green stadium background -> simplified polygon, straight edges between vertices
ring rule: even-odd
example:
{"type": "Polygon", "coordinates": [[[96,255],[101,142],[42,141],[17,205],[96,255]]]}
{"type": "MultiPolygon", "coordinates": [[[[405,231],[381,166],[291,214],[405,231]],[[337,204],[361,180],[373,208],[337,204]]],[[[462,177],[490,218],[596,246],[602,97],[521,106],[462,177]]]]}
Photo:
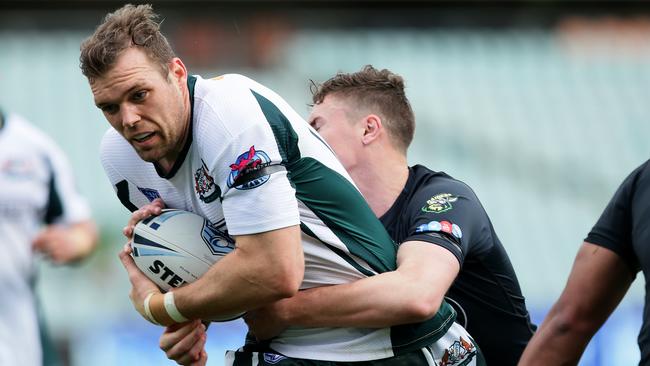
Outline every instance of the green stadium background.
{"type": "MultiPolygon", "coordinates": [[[[472,186],[486,207],[514,265],[535,321],[539,323],[564,286],[578,247],[625,175],[650,157],[650,6],[644,2],[374,2],[268,1],[184,2],[154,1],[155,9],[164,15],[163,30],[192,73],[210,77],[225,73],[242,73],[276,90],[305,117],[309,113],[309,80],[322,81],[339,71],[352,72],[367,64],[390,69],[404,76],[417,120],[416,138],[409,152],[409,161],[447,172],[472,186]]],[[[78,67],[79,44],[107,12],[122,5],[111,1],[27,1],[0,2],[0,108],[23,115],[51,135],[68,154],[75,168],[80,189],[89,200],[101,229],[101,249],[89,261],[68,269],[41,264],[38,288],[47,324],[65,365],[172,365],[156,347],[160,330],[136,316],[128,300],[128,280],[115,255],[124,243],[120,233],[129,215],[113,194],[98,161],[98,144],[108,125],[94,105],[90,90],[78,67]]],[[[639,361],[636,343],[643,303],[643,278],[640,274],[624,301],[590,345],[580,365],[631,365],[639,361]]],[[[223,349],[240,345],[245,327],[240,321],[212,326],[209,332],[210,365],[221,365],[223,349]]]]}

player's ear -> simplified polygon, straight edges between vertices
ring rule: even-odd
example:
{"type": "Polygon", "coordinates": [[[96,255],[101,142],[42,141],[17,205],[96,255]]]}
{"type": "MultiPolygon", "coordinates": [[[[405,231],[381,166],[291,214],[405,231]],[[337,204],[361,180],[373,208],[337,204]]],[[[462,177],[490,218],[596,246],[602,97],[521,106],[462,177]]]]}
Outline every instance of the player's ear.
{"type": "Polygon", "coordinates": [[[169,66],[170,76],[176,81],[180,83],[185,84],[187,80],[187,70],[184,64],[180,58],[175,57],[170,61],[169,66]]]}
{"type": "Polygon", "coordinates": [[[371,115],[366,116],[364,120],[364,134],[362,140],[364,144],[368,144],[377,139],[379,136],[383,128],[382,121],[380,117],[374,114],[369,114],[371,115]]]}

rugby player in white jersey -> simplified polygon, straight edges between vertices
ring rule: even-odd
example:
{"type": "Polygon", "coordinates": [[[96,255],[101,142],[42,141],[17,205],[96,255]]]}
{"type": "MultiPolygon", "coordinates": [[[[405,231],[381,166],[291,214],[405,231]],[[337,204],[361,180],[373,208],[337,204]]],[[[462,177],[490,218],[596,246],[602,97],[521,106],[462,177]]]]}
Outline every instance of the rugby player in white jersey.
{"type": "MultiPolygon", "coordinates": [[[[298,290],[348,282],[396,269],[396,247],[333,153],[308,124],[274,92],[243,76],[229,75],[209,80],[188,74],[182,61],[174,55],[159,27],[151,7],[126,5],[108,16],[81,48],[81,67],[90,84],[95,102],[111,125],[102,142],[101,161],[121,202],[134,213],[125,228],[125,235],[130,236],[136,220],[159,213],[162,206],[188,210],[205,217],[236,242],[236,248],[217,263],[201,279],[163,295],[134,265],[128,246],[119,254],[133,284],[130,296],[135,307],[146,319],[169,326],[190,320],[218,318],[250,310],[296,294],[298,290]]],[[[248,364],[254,356],[257,362],[280,365],[320,365],[321,361],[354,362],[370,365],[433,365],[448,348],[457,344],[475,355],[478,350],[462,327],[454,323],[455,313],[444,300],[431,319],[417,324],[382,328],[312,328],[290,327],[273,339],[263,353],[230,353],[228,363],[248,364]]],[[[205,364],[205,352],[198,352],[194,357],[176,361],[186,364],[205,364]]]]}
{"type": "Polygon", "coordinates": [[[65,264],[79,260],[89,255],[96,246],[97,236],[95,226],[90,217],[90,209],[75,187],[72,170],[65,156],[51,139],[20,116],[0,113],[0,194],[0,278],[3,284],[0,299],[0,365],[40,366],[52,363],[56,355],[41,351],[48,348],[46,333],[40,334],[37,300],[34,291],[36,276],[36,253],[40,253],[55,264],[65,264]]]}

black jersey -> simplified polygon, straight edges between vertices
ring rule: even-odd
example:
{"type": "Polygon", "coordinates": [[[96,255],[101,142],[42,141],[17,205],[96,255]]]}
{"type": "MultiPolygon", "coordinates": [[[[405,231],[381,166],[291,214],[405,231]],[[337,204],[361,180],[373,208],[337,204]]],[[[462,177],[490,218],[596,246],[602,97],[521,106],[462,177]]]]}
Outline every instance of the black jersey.
{"type": "Polygon", "coordinates": [[[461,265],[461,271],[447,294],[450,304],[457,306],[459,320],[474,338],[483,352],[488,365],[516,365],[535,328],[531,322],[519,284],[510,261],[492,226],[490,219],[473,191],[470,187],[442,172],[434,172],[419,164],[410,168],[407,183],[396,201],[381,220],[391,236],[398,243],[413,241],[424,241],[447,248],[456,256],[461,265]]]}
{"type": "Polygon", "coordinates": [[[640,365],[650,365],[650,305],[647,288],[647,279],[650,274],[650,159],[633,171],[623,182],[616,192],[599,219],[584,241],[607,248],[618,254],[628,266],[634,275],[641,269],[646,277],[646,289],[643,322],[638,339],[641,355],[640,365]]]}

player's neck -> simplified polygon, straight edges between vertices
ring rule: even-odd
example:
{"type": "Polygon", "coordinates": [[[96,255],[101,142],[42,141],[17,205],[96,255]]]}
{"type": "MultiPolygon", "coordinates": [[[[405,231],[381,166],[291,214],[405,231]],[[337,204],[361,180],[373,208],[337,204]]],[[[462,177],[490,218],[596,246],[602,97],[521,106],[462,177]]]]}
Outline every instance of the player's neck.
{"type": "MultiPolygon", "coordinates": [[[[156,162],[156,163],[164,175],[170,174],[176,164],[177,159],[185,159],[185,155],[183,152],[185,150],[185,146],[188,142],[186,141],[189,139],[191,131],[190,125],[191,121],[188,116],[188,120],[185,122],[186,126],[185,131],[182,138],[180,139],[178,144],[173,148],[171,153],[156,162]]],[[[179,162],[180,165],[183,162],[179,162]]]]}
{"type": "Polygon", "coordinates": [[[402,154],[392,150],[390,151],[385,151],[380,155],[382,159],[368,159],[364,161],[363,165],[358,168],[350,171],[351,176],[369,204],[376,216],[379,217],[386,213],[394,203],[402,191],[407,181],[409,173],[406,157],[402,154]]]}
{"type": "Polygon", "coordinates": [[[181,156],[182,153],[187,143],[191,133],[192,113],[189,100],[189,97],[188,97],[184,106],[184,114],[186,118],[184,122],[185,123],[185,127],[183,135],[179,142],[171,151],[167,156],[157,161],[156,163],[164,175],[168,175],[174,168],[176,161],[180,158],[185,158],[185,155],[181,156]]]}

